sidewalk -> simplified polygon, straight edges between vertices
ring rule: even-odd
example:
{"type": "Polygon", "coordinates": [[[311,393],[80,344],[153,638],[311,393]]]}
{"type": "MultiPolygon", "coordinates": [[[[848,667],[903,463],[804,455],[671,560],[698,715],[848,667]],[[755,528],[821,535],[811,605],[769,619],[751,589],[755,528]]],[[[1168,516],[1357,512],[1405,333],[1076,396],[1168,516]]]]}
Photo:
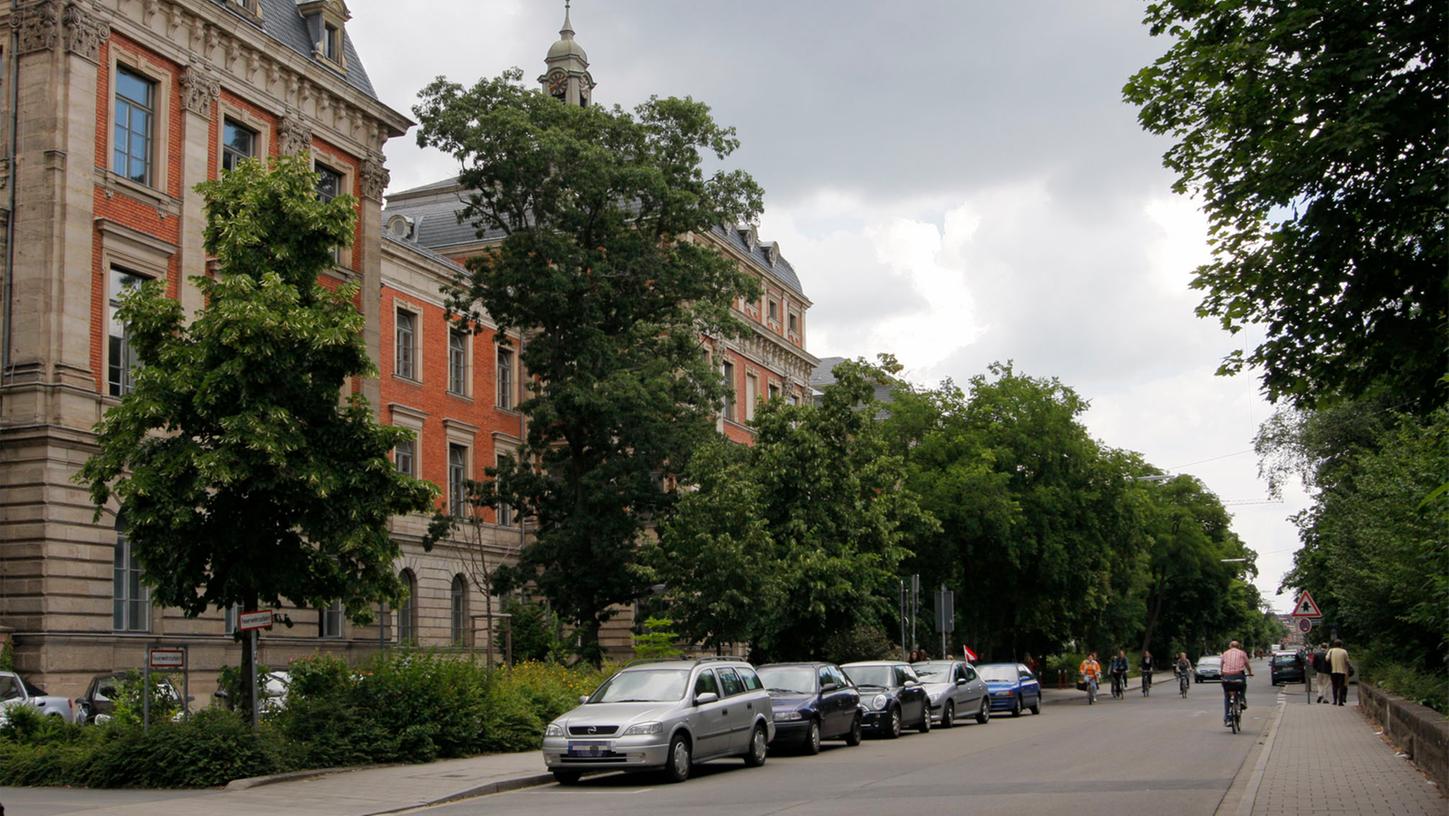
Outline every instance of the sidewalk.
{"type": "Polygon", "coordinates": [[[1449,811],[1449,801],[1406,759],[1402,758],[1376,734],[1377,728],[1357,710],[1355,688],[1346,707],[1305,703],[1303,694],[1286,693],[1280,703],[1281,715],[1268,739],[1239,813],[1257,816],[1375,814],[1386,816],[1442,816],[1449,811]]]}

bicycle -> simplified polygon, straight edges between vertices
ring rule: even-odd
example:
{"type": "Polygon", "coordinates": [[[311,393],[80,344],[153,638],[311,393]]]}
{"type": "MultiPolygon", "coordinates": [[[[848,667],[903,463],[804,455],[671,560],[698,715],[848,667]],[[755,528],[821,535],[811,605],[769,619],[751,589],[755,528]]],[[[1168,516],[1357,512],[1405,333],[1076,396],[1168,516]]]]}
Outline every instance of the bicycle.
{"type": "Polygon", "coordinates": [[[1148,697],[1150,694],[1150,690],[1152,682],[1152,676],[1151,672],[1144,672],[1141,677],[1141,692],[1144,697],[1148,697]]]}
{"type": "Polygon", "coordinates": [[[1085,675],[1084,674],[1078,684],[1081,689],[1086,691],[1089,705],[1094,704],[1097,694],[1097,682],[1095,678],[1085,675]]]}
{"type": "Polygon", "coordinates": [[[1224,678],[1224,687],[1229,696],[1229,703],[1227,713],[1227,725],[1235,735],[1241,731],[1241,717],[1243,706],[1243,697],[1246,686],[1246,680],[1231,680],[1224,678]]]}
{"type": "Polygon", "coordinates": [[[1125,691],[1125,675],[1113,672],[1111,694],[1114,699],[1123,699],[1125,691]]]}
{"type": "Polygon", "coordinates": [[[1180,696],[1185,699],[1187,698],[1190,685],[1190,678],[1187,671],[1180,671],[1178,673],[1180,696]]]}

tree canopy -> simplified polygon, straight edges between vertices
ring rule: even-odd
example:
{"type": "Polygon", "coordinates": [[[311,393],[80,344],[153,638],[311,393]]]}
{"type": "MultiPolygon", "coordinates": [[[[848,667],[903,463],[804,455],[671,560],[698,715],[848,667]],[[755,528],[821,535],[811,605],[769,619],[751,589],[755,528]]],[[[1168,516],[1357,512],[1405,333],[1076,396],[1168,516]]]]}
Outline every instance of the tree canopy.
{"type": "Polygon", "coordinates": [[[1223,362],[1221,373],[1259,368],[1267,396],[1303,407],[1380,391],[1425,411],[1444,399],[1436,382],[1449,368],[1449,274],[1444,200],[1449,191],[1449,136],[1444,112],[1449,101],[1445,54],[1449,7],[1437,0],[1367,3],[1358,0],[1201,2],[1197,0],[1163,0],[1149,4],[1145,20],[1153,35],[1173,38],[1169,52],[1131,78],[1124,90],[1145,129],[1174,139],[1163,163],[1179,176],[1173,189],[1199,198],[1208,217],[1213,260],[1198,268],[1193,286],[1206,292],[1198,314],[1217,318],[1229,332],[1261,325],[1266,338],[1246,356],[1235,352],[1223,362]]]}
{"type": "Polygon", "coordinates": [[[739,146],[732,129],[715,124],[706,105],[692,100],[652,98],[630,113],[617,108],[570,106],[521,84],[517,69],[467,88],[440,78],[422,91],[419,142],[457,156],[465,199],[461,216],[485,236],[499,237],[451,287],[450,306],[464,325],[489,323],[522,333],[521,361],[534,383],[520,407],[529,422],[521,456],[492,470],[485,503],[505,502],[537,518],[537,532],[516,567],[500,570],[499,589],[530,583],[579,631],[584,656],[599,661],[598,631],[617,605],[640,597],[651,583],[639,563],[640,539],[650,524],[665,517],[675,498],[664,477],[687,468],[692,451],[711,438],[724,386],[701,350],[701,335],[733,336],[743,329],[730,310],[738,298],[754,296],[756,284],[730,261],[695,237],[718,224],[752,221],[761,209],[761,190],[743,171],[704,172],[703,154],[724,160],[739,146]]]}

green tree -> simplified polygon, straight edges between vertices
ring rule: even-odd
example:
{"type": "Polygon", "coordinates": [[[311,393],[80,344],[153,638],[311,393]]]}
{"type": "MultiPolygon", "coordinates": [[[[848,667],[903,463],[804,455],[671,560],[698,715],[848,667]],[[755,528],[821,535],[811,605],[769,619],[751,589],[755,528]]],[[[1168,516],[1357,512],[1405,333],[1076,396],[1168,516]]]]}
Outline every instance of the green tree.
{"type": "Polygon", "coordinates": [[[356,285],[327,289],[316,280],[333,262],[333,247],[352,240],[353,199],[318,200],[316,174],[304,159],[282,158],[270,170],[250,161],[199,188],[206,197],[205,249],[219,260],[217,277],[192,277],[207,304],[190,323],[159,281],[148,282],[123,300],[119,312],[142,363],[133,388],[96,427],[98,450],[76,476],[88,486],[98,514],[113,499],[118,502],[118,525],[128,538],[155,601],[194,617],[210,608],[276,606],[321,607],[340,600],[350,618],[364,623],[377,602],[400,597],[402,587],[392,565],[400,551],[387,529],[391,516],[428,510],[434,493],[430,485],[396,473],[387,454],[409,432],[377,424],[366,400],[354,392],[340,400],[350,382],[375,373],[363,342],[363,318],[354,305],[356,285]]]}
{"type": "Polygon", "coordinates": [[[1126,83],[1124,97],[1139,107],[1142,127],[1175,139],[1163,162],[1179,176],[1173,189],[1199,198],[1209,219],[1213,261],[1198,268],[1194,286],[1207,294],[1198,310],[1234,332],[1255,324],[1266,328],[1265,339],[1246,357],[1236,352],[1224,361],[1220,374],[1259,366],[1266,395],[1304,407],[1382,390],[1425,411],[1443,399],[1435,383],[1449,368],[1446,310],[1449,305],[1449,256],[1444,204],[1449,188],[1449,135],[1444,110],[1449,81],[1445,60],[1449,6],[1438,0],[1366,3],[1355,0],[1236,0],[1228,2],[1162,0],[1149,4],[1145,21],[1154,36],[1171,36],[1171,50],[1126,83]]]}
{"type": "Polygon", "coordinates": [[[724,160],[739,146],[732,130],[715,124],[706,105],[687,99],[651,99],[634,110],[570,106],[521,84],[522,71],[516,69],[468,88],[439,79],[422,91],[419,142],[458,157],[465,196],[462,216],[483,235],[501,237],[452,287],[450,306],[465,321],[480,325],[485,315],[501,329],[524,332],[521,360],[535,384],[520,408],[530,421],[521,456],[493,470],[483,504],[503,501],[538,518],[537,533],[515,568],[499,571],[498,590],[529,583],[580,633],[582,656],[596,664],[603,659],[597,633],[617,607],[643,594],[651,580],[640,562],[640,541],[647,528],[667,515],[675,498],[661,477],[687,467],[691,452],[711,436],[724,385],[700,350],[701,334],[732,337],[743,329],[730,310],[738,298],[755,294],[753,280],[694,236],[718,224],[754,220],[761,208],[760,188],[743,171],[703,171],[702,151],[724,160]]]}

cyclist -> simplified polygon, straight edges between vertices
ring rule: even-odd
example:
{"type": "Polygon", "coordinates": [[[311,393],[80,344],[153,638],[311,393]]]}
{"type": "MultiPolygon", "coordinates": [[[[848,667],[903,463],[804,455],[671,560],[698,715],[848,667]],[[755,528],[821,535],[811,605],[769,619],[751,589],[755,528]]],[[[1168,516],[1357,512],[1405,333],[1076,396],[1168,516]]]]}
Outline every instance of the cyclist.
{"type": "Polygon", "coordinates": [[[1186,653],[1181,651],[1174,662],[1174,674],[1178,677],[1180,685],[1180,691],[1185,697],[1190,683],[1190,674],[1192,669],[1192,665],[1186,653]]]}
{"type": "Polygon", "coordinates": [[[1094,650],[1079,664],[1079,673],[1088,687],[1089,703],[1095,696],[1096,690],[1099,686],[1102,669],[1094,650]]]}
{"type": "Polygon", "coordinates": [[[1241,648],[1238,640],[1233,640],[1221,657],[1221,673],[1224,696],[1224,726],[1230,726],[1229,717],[1231,696],[1234,691],[1239,691],[1243,709],[1247,707],[1246,700],[1246,678],[1253,676],[1252,670],[1248,656],[1241,648]]]}
{"type": "Polygon", "coordinates": [[[1148,696],[1152,682],[1153,666],[1152,653],[1148,650],[1144,649],[1141,656],[1140,666],[1141,676],[1141,689],[1143,696],[1148,696]]]}
{"type": "Polygon", "coordinates": [[[1109,667],[1113,682],[1112,691],[1114,697],[1119,697],[1126,687],[1126,677],[1128,670],[1128,662],[1124,650],[1119,649],[1117,654],[1111,659],[1109,667]]]}

